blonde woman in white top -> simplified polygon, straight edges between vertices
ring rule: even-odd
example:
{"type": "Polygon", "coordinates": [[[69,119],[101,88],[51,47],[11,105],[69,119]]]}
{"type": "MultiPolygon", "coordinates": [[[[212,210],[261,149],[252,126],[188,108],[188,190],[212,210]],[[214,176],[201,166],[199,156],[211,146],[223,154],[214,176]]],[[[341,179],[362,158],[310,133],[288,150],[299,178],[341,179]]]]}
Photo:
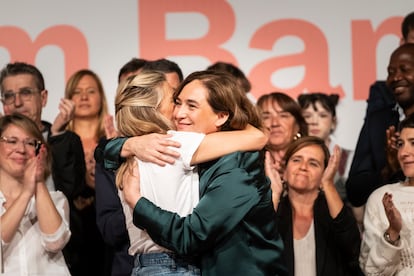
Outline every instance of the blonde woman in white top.
{"type": "Polygon", "coordinates": [[[2,262],[4,275],[70,275],[61,251],[69,239],[71,234],[69,228],[69,212],[67,200],[61,192],[48,192],[44,181],[50,172],[49,166],[50,162],[48,157],[44,139],[37,127],[29,118],[19,114],[12,114],[0,118],[0,198],[2,262]]]}

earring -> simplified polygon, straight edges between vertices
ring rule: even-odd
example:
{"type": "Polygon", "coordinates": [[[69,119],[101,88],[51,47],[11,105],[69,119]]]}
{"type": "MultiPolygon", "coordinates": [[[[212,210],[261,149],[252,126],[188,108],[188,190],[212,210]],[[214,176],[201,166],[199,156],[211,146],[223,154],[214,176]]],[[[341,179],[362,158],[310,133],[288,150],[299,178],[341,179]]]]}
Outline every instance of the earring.
{"type": "Polygon", "coordinates": [[[293,138],[294,141],[299,139],[299,137],[300,139],[302,135],[298,132],[298,134],[297,132],[293,138]]]}

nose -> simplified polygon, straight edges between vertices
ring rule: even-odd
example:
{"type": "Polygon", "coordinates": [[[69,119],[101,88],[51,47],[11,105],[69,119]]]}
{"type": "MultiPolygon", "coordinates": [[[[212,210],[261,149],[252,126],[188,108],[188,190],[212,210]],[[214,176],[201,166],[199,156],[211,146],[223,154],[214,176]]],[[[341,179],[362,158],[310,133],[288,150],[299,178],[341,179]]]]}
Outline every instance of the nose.
{"type": "Polygon", "coordinates": [[[278,114],[274,115],[272,115],[271,118],[271,126],[278,126],[280,123],[280,119],[278,114]]]}
{"type": "Polygon", "coordinates": [[[83,91],[79,94],[81,95],[81,99],[88,99],[88,92],[87,91],[83,91]]]}
{"type": "Polygon", "coordinates": [[[310,116],[308,120],[308,124],[316,125],[318,121],[318,117],[315,113],[315,115],[310,116]]]}
{"type": "Polygon", "coordinates": [[[184,107],[181,105],[175,105],[174,109],[173,116],[175,119],[184,118],[186,116],[186,112],[184,107]]]}
{"type": "Polygon", "coordinates": [[[15,99],[14,104],[17,108],[18,107],[23,105],[23,102],[21,98],[20,93],[15,93],[15,99]]]}
{"type": "Polygon", "coordinates": [[[26,150],[26,146],[23,141],[18,141],[15,145],[15,151],[20,153],[24,153],[26,150]]]}
{"type": "Polygon", "coordinates": [[[399,157],[403,159],[403,158],[407,157],[410,153],[410,149],[412,153],[413,151],[413,149],[408,147],[407,145],[403,145],[399,148],[398,153],[399,157]]]}
{"type": "Polygon", "coordinates": [[[301,170],[305,170],[306,172],[307,168],[307,163],[303,161],[300,163],[299,169],[301,170]]]}

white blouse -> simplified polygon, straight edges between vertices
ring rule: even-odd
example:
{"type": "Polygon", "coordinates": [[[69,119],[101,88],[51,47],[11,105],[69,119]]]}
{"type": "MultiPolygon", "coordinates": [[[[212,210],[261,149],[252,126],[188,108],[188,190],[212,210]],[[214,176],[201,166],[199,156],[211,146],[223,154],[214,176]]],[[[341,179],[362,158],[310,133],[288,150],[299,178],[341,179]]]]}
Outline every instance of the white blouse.
{"type": "MultiPolygon", "coordinates": [[[[62,253],[62,250],[68,241],[71,235],[69,228],[69,206],[66,197],[59,191],[49,193],[58,211],[62,218],[62,223],[58,229],[54,234],[48,234],[42,233],[39,227],[35,205],[35,197],[31,199],[17,231],[10,243],[1,242],[2,260],[2,271],[1,275],[14,275],[12,276],[25,275],[70,275],[62,253]]],[[[0,213],[1,215],[7,210],[3,207],[6,199],[0,190],[0,213]]]]}
{"type": "Polygon", "coordinates": [[[294,239],[294,261],[295,259],[294,267],[295,275],[301,276],[302,275],[312,276],[316,276],[316,250],[315,239],[314,224],[313,219],[307,234],[302,239],[298,240],[294,239]]]}

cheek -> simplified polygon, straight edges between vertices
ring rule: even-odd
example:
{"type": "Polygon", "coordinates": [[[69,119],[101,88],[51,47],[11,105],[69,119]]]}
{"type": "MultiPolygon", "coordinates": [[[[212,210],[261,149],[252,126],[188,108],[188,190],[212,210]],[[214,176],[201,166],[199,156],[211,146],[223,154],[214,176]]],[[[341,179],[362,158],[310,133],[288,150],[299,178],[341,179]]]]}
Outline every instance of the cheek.
{"type": "Polygon", "coordinates": [[[5,115],[11,115],[9,114],[13,113],[14,109],[14,105],[3,105],[3,108],[5,115]]]}
{"type": "Polygon", "coordinates": [[[297,134],[295,133],[299,132],[299,128],[295,123],[294,121],[288,121],[281,123],[284,129],[286,130],[286,134],[288,135],[297,134]]]}

